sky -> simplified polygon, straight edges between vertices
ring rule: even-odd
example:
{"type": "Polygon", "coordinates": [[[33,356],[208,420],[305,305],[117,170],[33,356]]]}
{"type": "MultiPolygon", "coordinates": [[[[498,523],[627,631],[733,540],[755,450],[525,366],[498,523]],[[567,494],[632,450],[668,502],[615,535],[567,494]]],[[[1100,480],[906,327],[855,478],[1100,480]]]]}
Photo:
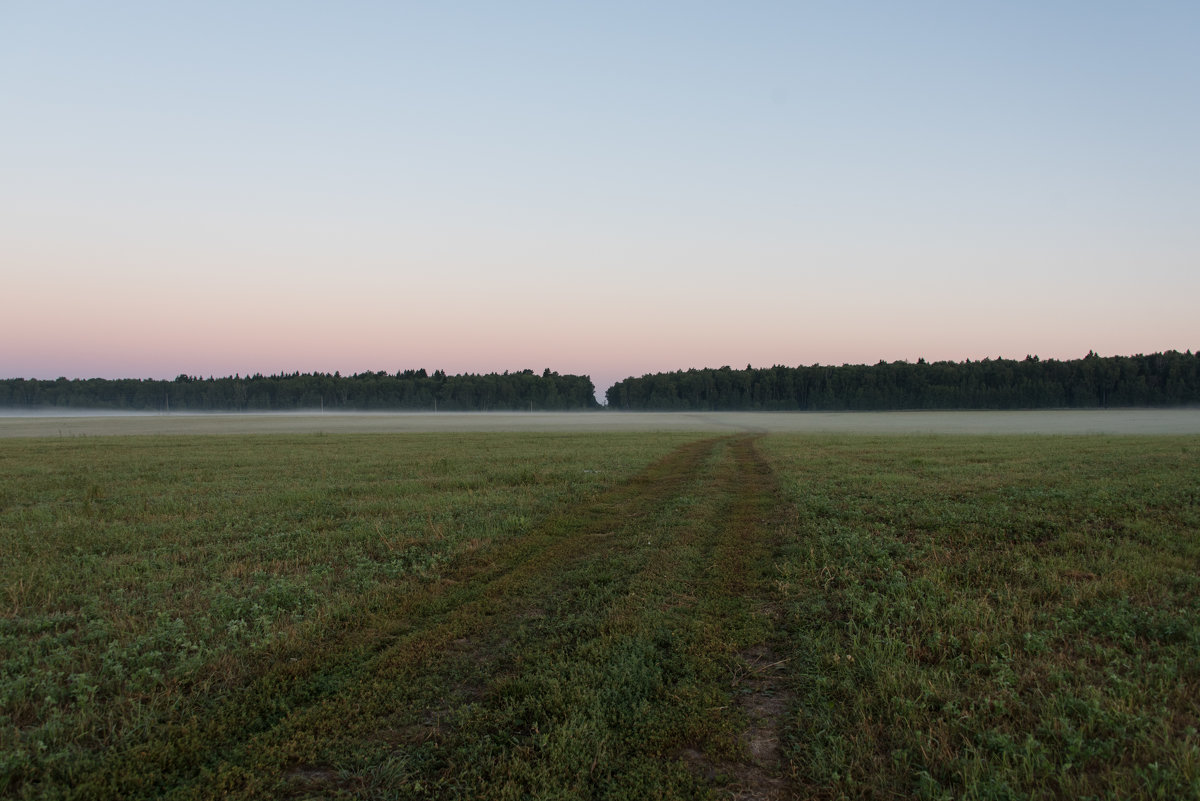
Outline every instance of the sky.
{"type": "Polygon", "coordinates": [[[1200,5],[1193,2],[461,2],[0,2],[0,377],[154,377],[427,369],[458,373],[534,369],[591,375],[599,391],[627,376],[695,367],[827,364],[1129,354],[1200,347],[1200,5]]]}

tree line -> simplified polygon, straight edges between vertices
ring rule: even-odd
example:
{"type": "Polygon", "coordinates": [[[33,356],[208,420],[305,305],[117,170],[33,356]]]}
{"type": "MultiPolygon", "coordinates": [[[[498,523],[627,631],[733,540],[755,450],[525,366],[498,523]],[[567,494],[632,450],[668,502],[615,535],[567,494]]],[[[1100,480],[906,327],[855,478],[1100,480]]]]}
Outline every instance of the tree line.
{"type": "MultiPolygon", "coordinates": [[[[693,369],[626,378],[606,390],[608,408],[623,410],[686,410],[709,411],[762,410],[848,411],[852,410],[1083,408],[1200,405],[1200,354],[1189,351],[1103,357],[1090,353],[1082,359],[1061,361],[1028,356],[1024,360],[997,359],[957,362],[883,362],[873,365],[693,369]]],[[[598,408],[591,377],[532,371],[453,375],[423,369],[353,374],[300,373],[204,378],[181,375],[173,380],[137,379],[0,379],[0,406],[159,411],[405,410],[422,411],[582,410],[598,408]]]]}
{"type": "Polygon", "coordinates": [[[993,359],[958,362],[883,362],[873,365],[812,366],[733,369],[694,369],[625,378],[606,391],[609,408],[631,410],[785,410],[838,411],[862,410],[1084,408],[1190,405],[1200,403],[1200,353],[1169,351],[1147,355],[1102,357],[1090,352],[1082,359],[1061,361],[1028,356],[1023,360],[993,359]]]}
{"type": "Polygon", "coordinates": [[[269,411],[292,410],[422,410],[426,411],[577,410],[598,408],[594,385],[589,376],[561,375],[548,369],[539,375],[530,370],[503,373],[447,375],[439,369],[430,374],[423,369],[394,372],[368,372],[351,375],[310,373],[203,378],[180,375],[173,380],[137,379],[72,379],[42,380],[17,378],[0,380],[0,407],[44,407],[144,411],[269,411]]]}

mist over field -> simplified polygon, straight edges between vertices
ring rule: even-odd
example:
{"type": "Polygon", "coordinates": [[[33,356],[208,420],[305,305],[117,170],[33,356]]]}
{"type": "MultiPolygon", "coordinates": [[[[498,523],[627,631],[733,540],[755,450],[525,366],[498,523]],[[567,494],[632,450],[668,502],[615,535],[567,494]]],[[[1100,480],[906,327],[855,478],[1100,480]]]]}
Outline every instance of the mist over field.
{"type": "Polygon", "coordinates": [[[343,412],[312,413],[292,412],[173,414],[16,414],[0,415],[0,437],[106,436],[161,434],[247,434],[449,432],[616,432],[638,431],[799,433],[918,434],[1186,435],[1200,433],[1200,409],[1119,409],[985,412],[758,412],[666,413],[626,412],[563,412],[553,413],[469,412],[435,413],[343,412]]]}

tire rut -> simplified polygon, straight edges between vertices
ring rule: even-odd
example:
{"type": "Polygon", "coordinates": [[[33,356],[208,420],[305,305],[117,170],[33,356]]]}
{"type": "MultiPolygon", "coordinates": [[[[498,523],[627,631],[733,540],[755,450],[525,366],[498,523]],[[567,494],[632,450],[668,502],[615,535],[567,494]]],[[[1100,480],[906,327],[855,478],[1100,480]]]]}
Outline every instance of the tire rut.
{"type": "Polygon", "coordinates": [[[716,761],[692,754],[693,765],[708,775],[723,774],[734,777],[728,791],[739,801],[772,801],[793,797],[782,747],[788,716],[795,707],[796,696],[787,679],[788,657],[775,627],[781,616],[771,597],[770,570],[779,542],[785,506],[775,474],[754,446],[760,435],[739,436],[729,444],[734,469],[725,474],[722,489],[730,498],[723,520],[717,524],[718,542],[712,580],[721,584],[726,595],[741,597],[749,615],[759,620],[761,635],[739,648],[733,683],[734,702],[747,723],[740,739],[745,757],[738,761],[716,761]]]}
{"type": "MultiPolygon", "coordinates": [[[[155,726],[147,741],[108,756],[99,772],[83,784],[95,784],[96,797],[123,797],[171,775],[176,785],[198,788],[223,775],[229,788],[246,787],[247,771],[240,767],[254,752],[279,751],[281,738],[318,719],[326,719],[355,689],[409,680],[448,652],[466,659],[487,659],[493,622],[512,618],[532,589],[548,584],[546,577],[609,546],[610,534],[648,516],[677,493],[721,439],[705,439],[687,443],[664,456],[627,481],[605,491],[585,508],[551,516],[524,536],[505,541],[452,567],[442,578],[413,592],[391,596],[326,630],[319,639],[281,645],[261,658],[262,672],[251,671],[242,684],[223,688],[221,701],[210,707],[207,719],[165,720],[155,726]],[[198,740],[207,744],[201,752],[189,748],[198,740]]],[[[323,766],[298,753],[280,767],[280,777],[298,777],[305,786],[332,774],[323,766]]],[[[479,688],[463,686],[461,696],[470,698],[479,688]]],[[[426,709],[425,717],[437,717],[437,709],[426,709]]],[[[310,743],[299,751],[314,751],[316,744],[310,743]]]]}
{"type": "MultiPolygon", "coordinates": [[[[600,627],[609,633],[635,629],[648,608],[666,608],[682,622],[698,614],[709,629],[723,632],[724,653],[707,657],[729,663],[727,712],[741,725],[735,749],[717,745],[711,756],[703,743],[662,753],[663,760],[678,759],[701,783],[730,793],[733,798],[770,800],[789,797],[781,745],[786,717],[794,706],[771,603],[769,570],[778,540],[783,503],[773,472],[754,447],[758,435],[741,434],[687,443],[584,506],[549,517],[522,536],[472,554],[437,581],[406,594],[381,599],[341,629],[275,651],[262,671],[227,692],[208,721],[167,722],[153,732],[154,741],[111,758],[99,779],[112,793],[128,781],[162,780],[164,773],[199,796],[207,784],[239,797],[285,796],[343,789],[349,779],[322,758],[329,734],[391,744],[399,752],[432,741],[454,745],[455,711],[489,704],[490,682],[498,676],[522,677],[521,643],[557,624],[552,611],[577,591],[583,604],[603,603],[600,627]],[[571,586],[574,576],[611,567],[617,574],[600,590],[571,586]],[[174,735],[208,744],[202,752],[189,751],[174,735]],[[633,567],[631,574],[621,574],[618,565],[633,567]],[[683,565],[686,577],[671,573],[683,565]]],[[[587,627],[570,634],[582,643],[599,634],[587,627]]]]}

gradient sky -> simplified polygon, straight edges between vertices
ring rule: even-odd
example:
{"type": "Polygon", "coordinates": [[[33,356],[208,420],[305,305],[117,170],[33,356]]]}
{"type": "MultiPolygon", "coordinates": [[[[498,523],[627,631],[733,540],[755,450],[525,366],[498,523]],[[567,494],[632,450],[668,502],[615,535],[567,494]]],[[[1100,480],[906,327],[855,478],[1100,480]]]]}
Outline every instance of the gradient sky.
{"type": "Polygon", "coordinates": [[[371,3],[359,2],[14,2],[0,3],[0,377],[122,377],[440,368],[452,373],[549,368],[592,376],[599,390],[628,375],[692,367],[1021,357],[1072,358],[1200,347],[1200,4],[1192,2],[371,3]]]}

